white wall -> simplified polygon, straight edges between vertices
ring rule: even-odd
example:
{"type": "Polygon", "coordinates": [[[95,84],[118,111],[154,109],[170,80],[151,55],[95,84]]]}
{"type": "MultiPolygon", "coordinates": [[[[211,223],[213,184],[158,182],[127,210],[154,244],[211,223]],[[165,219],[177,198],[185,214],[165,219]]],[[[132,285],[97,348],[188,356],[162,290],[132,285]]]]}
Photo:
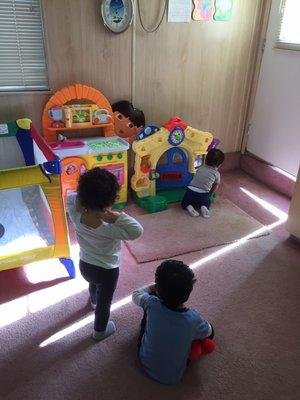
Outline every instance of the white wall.
{"type": "Polygon", "coordinates": [[[297,175],[300,158],[300,51],[294,51],[278,49],[274,49],[277,34],[279,25],[279,9],[281,0],[273,0],[268,29],[265,51],[263,57],[258,86],[247,146],[247,150],[259,157],[293,175],[297,175]]]}

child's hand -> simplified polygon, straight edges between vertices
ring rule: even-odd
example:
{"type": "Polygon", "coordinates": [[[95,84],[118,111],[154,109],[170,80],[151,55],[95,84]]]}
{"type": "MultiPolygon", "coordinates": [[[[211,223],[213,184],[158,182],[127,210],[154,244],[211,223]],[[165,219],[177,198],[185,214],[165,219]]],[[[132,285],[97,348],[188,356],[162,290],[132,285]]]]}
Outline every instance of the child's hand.
{"type": "Polygon", "coordinates": [[[151,293],[156,293],[156,284],[154,284],[156,283],[152,284],[148,286],[150,294],[151,293]]]}
{"type": "Polygon", "coordinates": [[[119,217],[120,217],[121,213],[116,211],[112,211],[107,209],[102,212],[99,212],[99,215],[102,220],[103,221],[107,223],[112,224],[116,222],[119,217]]]}
{"type": "Polygon", "coordinates": [[[78,195],[76,195],[75,204],[76,211],[82,214],[82,213],[86,212],[86,209],[80,204],[79,200],[78,195]]]}

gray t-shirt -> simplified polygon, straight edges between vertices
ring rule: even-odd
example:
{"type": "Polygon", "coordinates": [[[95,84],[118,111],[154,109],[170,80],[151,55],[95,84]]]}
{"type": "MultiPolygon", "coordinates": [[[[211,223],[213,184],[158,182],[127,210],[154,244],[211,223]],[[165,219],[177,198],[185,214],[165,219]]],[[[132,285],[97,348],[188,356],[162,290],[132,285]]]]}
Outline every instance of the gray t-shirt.
{"type": "Polygon", "coordinates": [[[212,190],[213,185],[221,183],[220,182],[220,173],[214,168],[213,167],[204,165],[204,166],[199,167],[188,187],[190,189],[200,193],[205,193],[210,192],[211,188],[212,190]]]}

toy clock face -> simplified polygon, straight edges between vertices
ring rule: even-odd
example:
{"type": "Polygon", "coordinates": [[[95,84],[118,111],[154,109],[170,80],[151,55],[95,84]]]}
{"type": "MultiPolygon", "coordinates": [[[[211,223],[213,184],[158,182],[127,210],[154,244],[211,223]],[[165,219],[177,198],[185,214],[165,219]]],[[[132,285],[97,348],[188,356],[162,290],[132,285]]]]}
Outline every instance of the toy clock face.
{"type": "Polygon", "coordinates": [[[120,33],[125,31],[130,25],[132,21],[133,17],[133,0],[102,0],[101,5],[101,15],[104,25],[110,30],[114,33],[120,33]]]}
{"type": "Polygon", "coordinates": [[[184,132],[180,127],[175,127],[173,131],[169,134],[169,143],[172,145],[177,146],[182,143],[185,137],[184,132]]]}

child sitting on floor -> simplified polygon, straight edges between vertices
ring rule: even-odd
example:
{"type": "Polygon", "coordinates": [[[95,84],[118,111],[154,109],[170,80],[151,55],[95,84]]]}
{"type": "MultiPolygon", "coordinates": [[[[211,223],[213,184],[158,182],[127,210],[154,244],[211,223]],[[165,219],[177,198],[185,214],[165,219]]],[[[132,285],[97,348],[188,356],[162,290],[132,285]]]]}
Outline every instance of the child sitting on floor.
{"type": "Polygon", "coordinates": [[[185,307],[184,303],[188,300],[195,282],[194,273],[187,265],[180,261],[174,260],[168,260],[161,263],[155,273],[155,284],[136,290],[132,296],[133,302],[144,309],[144,317],[142,321],[138,347],[139,347],[139,358],[144,369],[153,379],[165,384],[175,384],[180,380],[189,362],[194,361],[201,355],[201,345],[202,347],[202,354],[211,352],[214,348],[213,336],[213,329],[210,323],[195,311],[185,307]],[[195,340],[206,339],[202,341],[195,346],[195,340]],[[194,351],[191,353],[192,346],[194,351]]]}
{"type": "Polygon", "coordinates": [[[84,279],[89,282],[89,289],[91,306],[95,311],[95,316],[93,336],[94,340],[102,340],[114,333],[116,329],[113,321],[109,321],[111,303],[118,279],[120,262],[121,240],[132,240],[138,238],[143,232],[142,226],[133,218],[124,213],[111,210],[119,191],[119,185],[116,177],[109,171],[96,167],[83,174],[79,179],[78,192],[68,196],[67,201],[69,215],[74,225],[77,239],[80,249],[80,271],[84,279]]]}
{"type": "Polygon", "coordinates": [[[218,169],[223,162],[225,157],[223,152],[218,149],[211,149],[207,154],[205,160],[205,165],[199,167],[188,187],[181,203],[182,208],[187,210],[191,216],[198,217],[199,215],[195,208],[201,209],[201,213],[204,218],[210,218],[210,212],[209,210],[211,202],[210,197],[216,192],[220,183],[220,174],[218,169]]]}

